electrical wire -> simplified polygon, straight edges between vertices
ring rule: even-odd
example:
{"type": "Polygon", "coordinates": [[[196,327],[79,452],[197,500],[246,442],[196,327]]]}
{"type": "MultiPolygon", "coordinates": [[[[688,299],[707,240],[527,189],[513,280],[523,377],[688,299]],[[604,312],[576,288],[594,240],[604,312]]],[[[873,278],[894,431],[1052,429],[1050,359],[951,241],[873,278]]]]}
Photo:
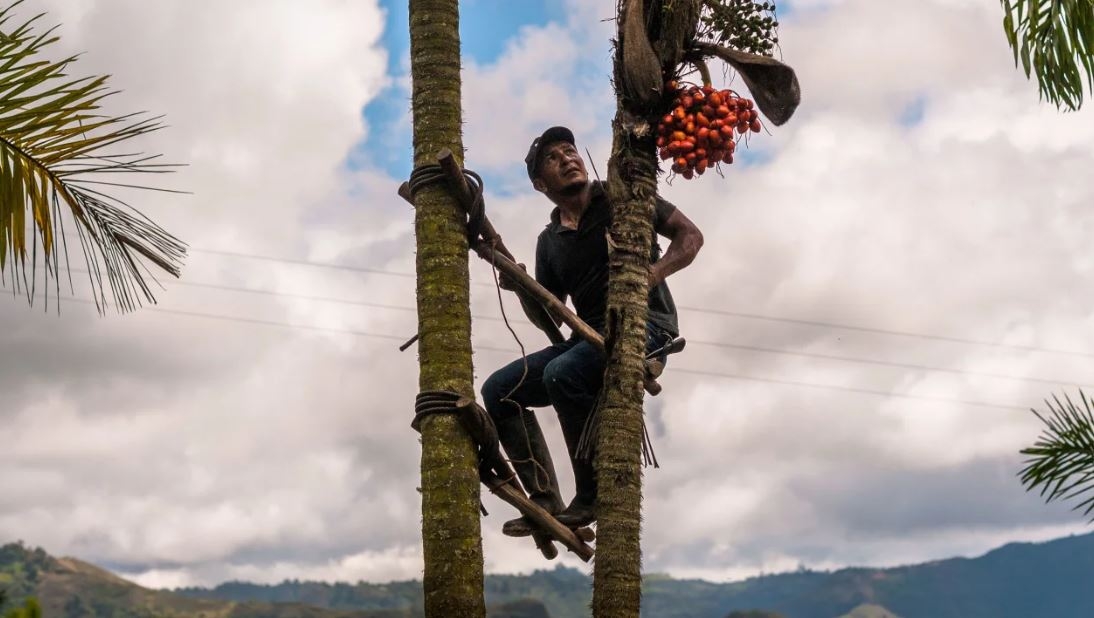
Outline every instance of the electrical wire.
{"type": "MultiPolygon", "coordinates": [[[[746,319],[784,323],[902,337],[906,337],[996,348],[1011,349],[1021,351],[1057,354],[1089,358],[1094,358],[1094,353],[1044,347],[1005,343],[868,326],[819,320],[787,317],[694,306],[678,305],[678,310],[746,319]]],[[[337,269],[405,278],[412,278],[416,275],[411,273],[324,262],[319,262],[245,253],[199,248],[189,248],[194,252],[255,259],[316,267],[337,269]]],[[[492,283],[472,282],[475,286],[492,287],[492,283]]]]}

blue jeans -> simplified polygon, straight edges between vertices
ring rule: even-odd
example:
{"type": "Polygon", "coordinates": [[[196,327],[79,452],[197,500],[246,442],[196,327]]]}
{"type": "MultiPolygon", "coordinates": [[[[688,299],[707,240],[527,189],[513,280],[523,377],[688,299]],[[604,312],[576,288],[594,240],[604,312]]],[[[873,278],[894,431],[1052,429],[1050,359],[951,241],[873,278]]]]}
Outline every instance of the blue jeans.
{"type": "MultiPolygon", "coordinates": [[[[526,409],[550,405],[555,408],[574,469],[579,495],[583,490],[595,492],[595,479],[582,477],[592,476],[590,462],[576,460],[575,455],[586,422],[592,412],[602,385],[606,361],[605,356],[592,345],[575,335],[568,340],[551,346],[527,356],[527,372],[525,376],[525,360],[518,359],[496,371],[487,379],[481,390],[484,406],[498,427],[500,440],[511,458],[514,441],[525,441],[526,435],[511,435],[505,428],[514,424],[503,422],[514,415],[523,415],[526,425],[537,425],[535,415],[526,409]]],[[[647,324],[647,353],[661,347],[671,339],[671,335],[658,327],[647,324]]],[[[537,426],[529,435],[541,436],[537,426]]]]}

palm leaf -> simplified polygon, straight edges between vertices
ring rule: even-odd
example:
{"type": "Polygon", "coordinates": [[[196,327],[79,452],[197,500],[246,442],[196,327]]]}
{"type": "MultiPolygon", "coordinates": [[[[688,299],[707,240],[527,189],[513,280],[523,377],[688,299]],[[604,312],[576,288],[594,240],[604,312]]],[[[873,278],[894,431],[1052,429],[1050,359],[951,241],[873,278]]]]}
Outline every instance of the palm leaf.
{"type": "Polygon", "coordinates": [[[1034,445],[1020,452],[1029,457],[1020,473],[1022,482],[1029,492],[1039,488],[1040,494],[1048,502],[1055,500],[1080,500],[1073,508],[1084,510],[1084,516],[1090,516],[1094,511],[1094,475],[1094,399],[1089,399],[1080,391],[1081,407],[1072,402],[1067,395],[1062,403],[1057,396],[1045,402],[1051,414],[1046,417],[1034,410],[1034,414],[1045,424],[1046,428],[1034,445]]]}
{"type": "Polygon", "coordinates": [[[1020,65],[1027,77],[1035,76],[1042,96],[1061,108],[1076,110],[1083,104],[1084,78],[1088,89],[1094,88],[1094,0],[1000,0],[1004,10],[1003,27],[1009,43],[1013,51],[1016,65],[1020,65]]]}
{"type": "Polygon", "coordinates": [[[36,35],[33,27],[43,14],[9,27],[20,0],[0,11],[0,279],[33,302],[39,270],[59,288],[62,263],[68,268],[67,243],[63,235],[62,213],[67,213],[74,222],[87,265],[95,302],[101,311],[111,303],[122,312],[136,308],[144,300],[155,302],[146,277],[151,275],[143,259],[177,278],[186,246],[117,197],[95,187],[155,188],[146,185],[105,180],[108,174],[152,174],[170,171],[176,166],[154,162],[159,156],[113,151],[118,145],[161,128],[160,118],[137,114],[110,116],[99,112],[102,101],[116,92],[107,89],[106,77],[71,77],[67,74],[76,57],[55,61],[42,58],[42,50],[58,40],[51,29],[36,35]],[[45,270],[36,268],[40,250],[45,270]]]}

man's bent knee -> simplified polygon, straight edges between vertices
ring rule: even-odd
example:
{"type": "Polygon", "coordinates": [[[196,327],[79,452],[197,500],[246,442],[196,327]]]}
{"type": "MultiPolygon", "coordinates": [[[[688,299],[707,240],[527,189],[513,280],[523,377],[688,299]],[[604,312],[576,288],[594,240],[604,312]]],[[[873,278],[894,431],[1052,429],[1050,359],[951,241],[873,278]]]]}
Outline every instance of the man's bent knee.
{"type": "Polygon", "coordinates": [[[498,371],[491,375],[483,384],[480,392],[482,396],[483,404],[492,417],[496,418],[500,415],[504,415],[507,407],[502,401],[506,394],[512,388],[505,383],[509,381],[505,379],[502,371],[498,371]]]}

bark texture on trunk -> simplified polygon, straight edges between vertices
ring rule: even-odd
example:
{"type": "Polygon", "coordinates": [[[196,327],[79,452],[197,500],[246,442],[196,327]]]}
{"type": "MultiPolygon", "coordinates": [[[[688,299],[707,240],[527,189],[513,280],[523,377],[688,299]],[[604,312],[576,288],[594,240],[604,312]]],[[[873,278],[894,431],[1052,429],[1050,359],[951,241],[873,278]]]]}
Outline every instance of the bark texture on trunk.
{"type": "MultiPolygon", "coordinates": [[[[433,415],[423,420],[421,472],[425,612],[427,617],[485,617],[477,460],[473,443],[454,415],[433,415]]],[[[470,331],[468,255],[464,212],[442,183],[422,188],[416,195],[417,280],[420,374],[420,390],[451,390],[467,397],[474,397],[470,331]]],[[[457,0],[409,0],[415,166],[435,164],[438,151],[447,147],[462,161],[459,18],[457,0]]]]}
{"type": "MultiPolygon", "coordinates": [[[[593,615],[599,618],[638,618],[641,599],[641,451],[643,435],[643,380],[652,217],[657,186],[655,138],[647,120],[628,111],[628,100],[620,96],[613,126],[613,144],[607,179],[612,215],[609,243],[608,326],[607,336],[608,362],[600,404],[596,462],[598,483],[597,520],[597,554],[594,572],[593,615]]],[[[618,80],[622,72],[622,45],[617,45],[615,74],[618,80]]]]}
{"type": "MultiPolygon", "coordinates": [[[[613,143],[607,178],[612,214],[609,243],[609,267],[607,337],[608,362],[600,400],[596,466],[599,489],[597,507],[598,526],[592,610],[596,618],[639,618],[641,602],[641,528],[644,365],[653,210],[657,188],[656,138],[648,99],[629,95],[633,88],[621,87],[629,79],[625,50],[637,45],[626,37],[649,36],[649,30],[635,26],[636,18],[649,27],[651,14],[656,31],[661,31],[664,22],[678,12],[690,14],[683,22],[693,22],[699,13],[682,9],[698,7],[694,0],[683,0],[666,8],[661,1],[624,0],[619,3],[619,25],[613,71],[617,97],[617,113],[613,123],[613,143]],[[636,4],[645,4],[640,12],[636,4]]],[[[682,53],[680,35],[663,41],[657,37],[638,46],[653,45],[664,65],[673,69],[682,53]]],[[[673,34],[687,29],[677,24],[673,34]]]]}
{"type": "Polygon", "coordinates": [[[633,118],[621,109],[613,125],[613,154],[608,167],[608,182],[613,218],[610,234],[609,308],[607,342],[609,358],[601,401],[596,457],[598,487],[597,518],[597,554],[594,572],[593,614],[598,618],[638,617],[641,597],[641,451],[643,435],[643,385],[650,247],[656,176],[653,138],[635,136],[633,118]]]}

